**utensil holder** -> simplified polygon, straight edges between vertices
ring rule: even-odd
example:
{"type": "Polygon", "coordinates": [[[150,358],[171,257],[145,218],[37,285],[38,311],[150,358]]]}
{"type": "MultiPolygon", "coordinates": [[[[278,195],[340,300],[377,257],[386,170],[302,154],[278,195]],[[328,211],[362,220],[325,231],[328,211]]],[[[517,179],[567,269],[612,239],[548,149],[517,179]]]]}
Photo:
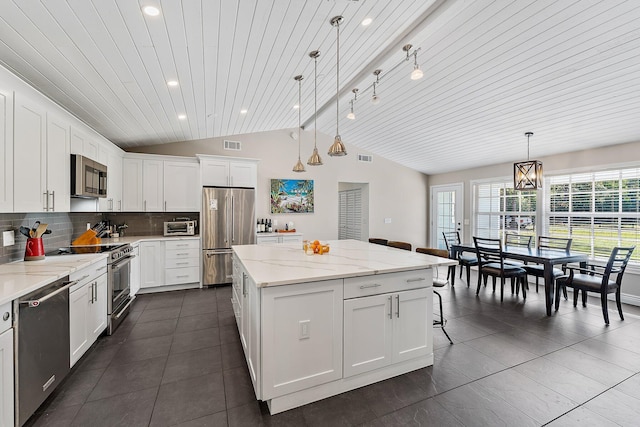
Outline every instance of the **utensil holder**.
{"type": "Polygon", "coordinates": [[[41,260],[45,258],[45,254],[44,250],[43,239],[40,237],[36,238],[28,238],[26,243],[24,261],[30,261],[41,260]]]}

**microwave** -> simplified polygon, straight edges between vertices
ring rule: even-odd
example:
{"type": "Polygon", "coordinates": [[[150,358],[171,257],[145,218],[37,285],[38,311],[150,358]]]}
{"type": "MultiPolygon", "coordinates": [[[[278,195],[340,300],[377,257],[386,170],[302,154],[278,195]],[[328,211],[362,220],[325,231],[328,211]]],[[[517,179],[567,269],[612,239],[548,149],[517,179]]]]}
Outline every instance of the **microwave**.
{"type": "Polygon", "coordinates": [[[83,198],[102,198],[107,197],[107,166],[101,164],[81,155],[71,154],[71,196],[83,198]]]}
{"type": "Polygon", "coordinates": [[[164,222],[164,236],[191,236],[195,235],[196,221],[188,220],[183,221],[176,221],[164,222]]]}

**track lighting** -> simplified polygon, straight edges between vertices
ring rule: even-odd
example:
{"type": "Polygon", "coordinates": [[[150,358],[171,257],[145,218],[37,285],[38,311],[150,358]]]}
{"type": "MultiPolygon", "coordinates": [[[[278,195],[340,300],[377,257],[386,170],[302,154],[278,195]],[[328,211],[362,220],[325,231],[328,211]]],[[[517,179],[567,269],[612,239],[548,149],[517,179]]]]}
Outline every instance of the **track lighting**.
{"type": "Polygon", "coordinates": [[[410,56],[414,56],[414,68],[410,76],[411,80],[417,80],[423,78],[423,72],[417,62],[417,55],[419,48],[415,50],[411,55],[410,50],[414,47],[410,44],[406,44],[408,45],[403,46],[402,50],[406,52],[406,60],[410,60],[410,56]]]}
{"type": "Polygon", "coordinates": [[[357,94],[358,90],[359,89],[355,88],[351,90],[354,94],[354,98],[351,100],[350,101],[350,111],[347,115],[346,117],[351,120],[355,120],[356,117],[354,113],[354,103],[357,99],[357,94]]]}
{"type": "Polygon", "coordinates": [[[376,77],[376,79],[373,84],[373,92],[371,100],[371,103],[375,105],[379,104],[380,100],[380,96],[376,94],[376,88],[379,83],[379,76],[382,71],[381,69],[376,69],[373,73],[376,77]]]}

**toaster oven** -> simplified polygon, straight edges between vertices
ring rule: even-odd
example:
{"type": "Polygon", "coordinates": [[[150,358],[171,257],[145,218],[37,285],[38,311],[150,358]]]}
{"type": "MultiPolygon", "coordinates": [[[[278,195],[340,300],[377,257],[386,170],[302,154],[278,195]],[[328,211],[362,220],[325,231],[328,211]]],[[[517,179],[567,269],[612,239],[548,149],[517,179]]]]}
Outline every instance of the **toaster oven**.
{"type": "Polygon", "coordinates": [[[164,222],[164,236],[191,236],[195,235],[196,229],[196,221],[190,220],[186,220],[184,221],[176,221],[164,222]]]}

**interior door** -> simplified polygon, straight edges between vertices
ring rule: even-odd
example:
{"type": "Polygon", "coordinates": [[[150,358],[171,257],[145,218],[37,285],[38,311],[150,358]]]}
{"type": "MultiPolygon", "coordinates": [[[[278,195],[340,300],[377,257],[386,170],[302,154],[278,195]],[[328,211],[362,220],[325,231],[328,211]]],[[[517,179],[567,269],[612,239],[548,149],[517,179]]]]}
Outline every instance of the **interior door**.
{"type": "Polygon", "coordinates": [[[465,241],[463,222],[463,193],[464,187],[462,183],[431,187],[431,213],[430,217],[431,225],[431,244],[433,248],[446,249],[442,234],[443,232],[458,231],[460,234],[461,241],[465,241]]]}

